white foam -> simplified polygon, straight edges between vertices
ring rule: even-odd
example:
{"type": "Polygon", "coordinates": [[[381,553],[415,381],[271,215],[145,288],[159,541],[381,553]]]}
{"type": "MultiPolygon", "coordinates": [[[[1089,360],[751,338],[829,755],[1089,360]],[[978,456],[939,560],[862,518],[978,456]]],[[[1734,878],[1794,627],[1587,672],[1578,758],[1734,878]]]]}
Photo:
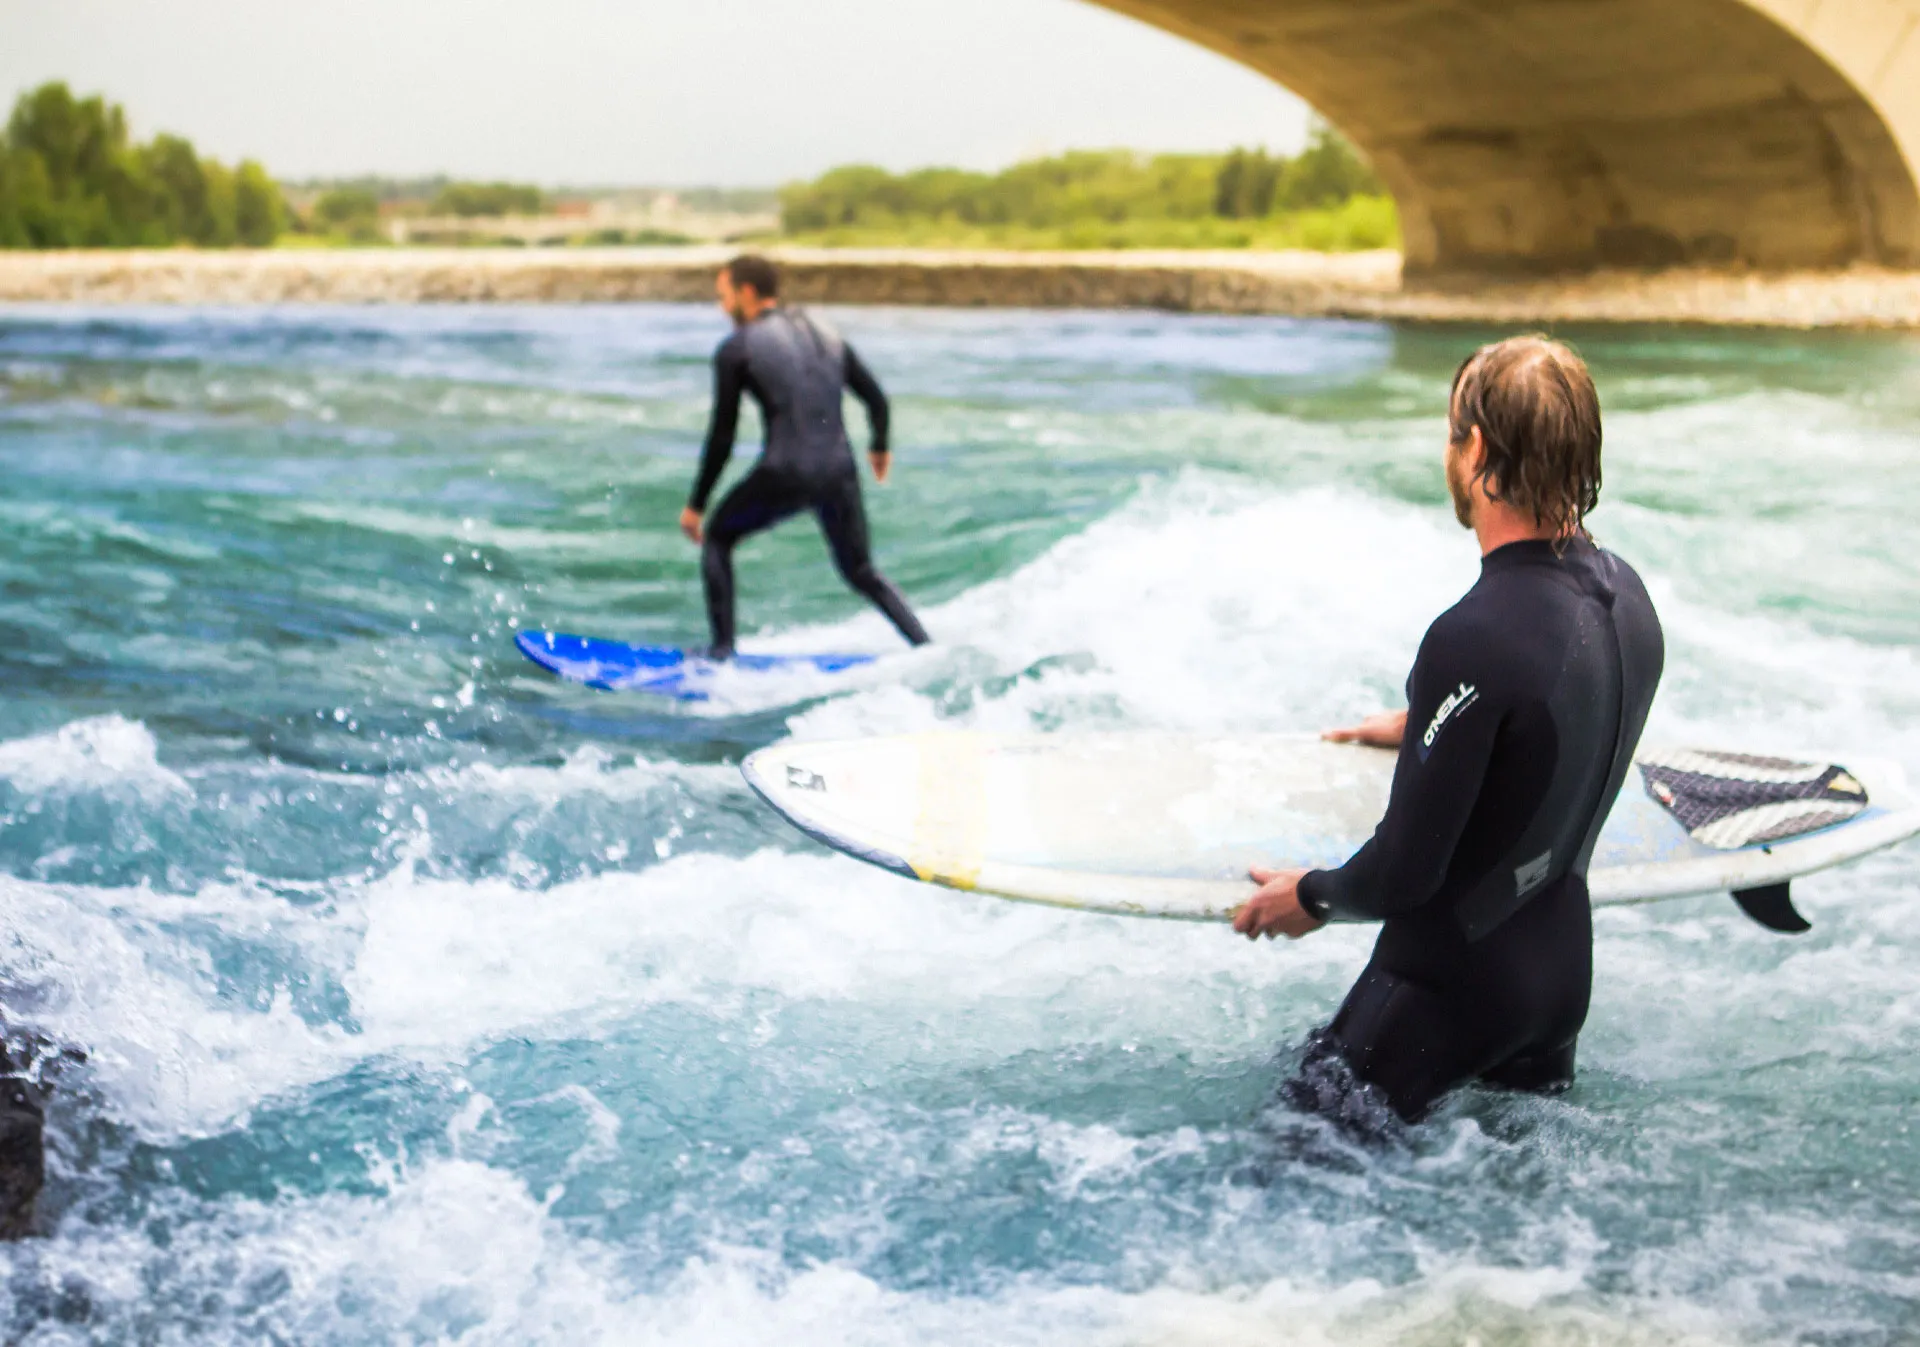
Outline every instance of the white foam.
{"type": "Polygon", "coordinates": [[[1920,766],[1920,661],[1911,648],[1884,646],[1813,630],[1805,623],[1771,617],[1720,613],[1676,596],[1670,584],[1655,580],[1655,594],[1668,635],[1668,664],[1649,733],[1760,752],[1860,753],[1898,760],[1910,770],[1920,766]]]}
{"type": "MultiPolygon", "coordinates": [[[[1248,946],[1221,929],[1084,917],[928,889],[849,861],[771,846],[747,856],[694,855],[536,890],[503,879],[434,879],[409,862],[372,882],[335,881],[320,902],[297,906],[240,877],[181,895],[0,880],[0,969],[36,994],[50,1029],[89,1047],[112,1114],[161,1139],[220,1131],[261,1105],[380,1056],[452,1066],[493,1040],[604,1034],[665,1003],[736,1017],[745,1004],[873,1009],[901,1030],[860,1041],[864,1076],[904,1063],[958,1080],[1028,1051],[1119,1054],[1142,1042],[1197,1073],[1259,1062],[1327,1017],[1364,957],[1371,931],[1339,928],[1295,945],[1248,946]],[[282,997],[262,1012],[224,998],[198,927],[272,947],[345,991],[349,1024],[308,1023],[282,997]]],[[[1203,1238],[1146,1291],[1015,1276],[982,1293],[899,1290],[841,1262],[792,1267],[770,1250],[690,1247],[677,1274],[634,1277],[631,1251],[600,1242],[511,1175],[461,1155],[489,1109],[477,1100],[454,1123],[454,1157],[395,1167],[384,1193],[227,1200],[176,1213],[164,1258],[138,1228],[69,1223],[36,1259],[76,1271],[129,1317],[150,1293],[142,1268],[219,1293],[280,1270],[290,1282],[267,1318],[287,1339],[450,1337],[486,1342],[812,1343],[970,1341],[1095,1344],[1523,1340],[1618,1342],[1751,1339],[1768,1310],[1723,1275],[1738,1266],[1769,1287],[1792,1275],[1844,1276],[1843,1231],[1784,1214],[1752,1243],[1746,1218],[1631,1258],[1610,1252],[1611,1291],[1593,1288],[1599,1241],[1583,1216],[1549,1210],[1491,1251],[1425,1248],[1407,1285],[1331,1276],[1322,1262],[1281,1280],[1223,1281],[1203,1238]]],[[[1444,517],[1339,491],[1284,493],[1193,470],[1157,486],[1024,568],[927,614],[943,644],[792,720],[808,736],[892,732],[947,722],[1002,730],[1112,724],[1207,731],[1310,728],[1393,703],[1423,626],[1473,579],[1473,546],[1444,517]]],[[[1804,885],[1804,904],[1847,916],[1793,945],[1709,903],[1602,913],[1595,1011],[1582,1050],[1588,1072],[1679,1096],[1699,1074],[1764,1067],[1800,1052],[1904,1052],[1920,1030],[1920,998],[1910,975],[1920,904],[1911,854],[1884,857],[1804,885]]],[[[1918,759],[1912,656],[1758,616],[1727,618],[1675,594],[1656,574],[1673,654],[1658,730],[1730,746],[1863,748],[1918,759]]],[[[1030,1146],[1064,1199],[1180,1159],[1209,1140],[1190,1127],[1145,1137],[983,1106],[955,1144],[1030,1146]]],[[[0,746],[0,771],[21,790],[188,790],[141,725],[107,716],[0,746]]],[[[445,795],[641,800],[669,778],[737,791],[730,768],[658,764],[587,747],[556,767],[471,767],[427,774],[445,795]]],[[[1467,1191],[1486,1138],[1465,1124],[1425,1170],[1349,1177],[1362,1223],[1398,1185],[1467,1191]]],[[[566,1181],[619,1151],[622,1122],[596,1094],[573,1084],[541,1097],[579,1109],[589,1139],[566,1161],[566,1181]]],[[[1365,1232],[1240,1221],[1230,1195],[1217,1200],[1220,1237],[1365,1241],[1365,1232]]],[[[1555,1155],[1542,1163],[1573,1186],[1605,1184],[1613,1159],[1555,1155]]],[[[881,633],[871,618],[781,636],[817,649],[881,633]]],[[[250,1310],[207,1325],[207,1341],[261,1322],[250,1310]]],[[[432,854],[424,824],[411,854],[432,854]]]]}
{"type": "Polygon", "coordinates": [[[738,774],[733,768],[652,760],[640,754],[618,754],[600,745],[588,743],[573,747],[558,766],[515,764],[503,766],[483,761],[427,769],[422,775],[429,784],[453,797],[470,792],[487,795],[553,801],[575,796],[590,796],[623,802],[645,799],[665,785],[688,783],[711,787],[730,787],[738,783],[738,774]]]}
{"type": "Polygon", "coordinates": [[[929,626],[954,652],[955,668],[984,656],[995,674],[1017,680],[997,695],[976,697],[959,715],[929,700],[904,701],[897,690],[828,703],[794,718],[796,734],[823,737],[924,728],[938,720],[984,729],[1029,730],[1065,722],[1221,731],[1310,728],[1375,709],[1394,698],[1425,625],[1469,586],[1477,569],[1471,542],[1427,511],[1397,508],[1332,489],[1280,494],[1212,473],[1188,469],[1169,483],[1147,482],[1132,502],[1010,576],[986,583],[926,615],[929,626]]]}
{"type": "MultiPolygon", "coordinates": [[[[1151,1031],[1175,1034],[1206,1055],[1237,1051],[1260,1036],[1301,1032],[1354,970],[1364,937],[1342,932],[1282,961],[1210,927],[1143,932],[1139,925],[940,893],[837,859],[767,851],[740,860],[692,854],[635,874],[610,873],[538,891],[510,882],[424,879],[407,863],[372,884],[338,886],[329,902],[300,906],[251,885],[212,885],[190,896],[0,879],[1,968],[10,984],[30,990],[38,1021],[67,1040],[87,1045],[117,1112],[156,1137],[215,1131],[260,1104],[377,1056],[444,1062],[503,1034],[582,1032],[668,1001],[725,1009],[754,988],[791,1000],[851,1000],[896,1005],[906,1014],[947,1015],[989,997],[1038,1006],[1071,985],[1072,1009],[1022,1016],[1042,1038],[1070,1023],[1103,1039],[1143,1031],[1124,1017],[1143,983],[1159,986],[1166,1006],[1191,1003],[1195,1016],[1151,1031]],[[232,939],[271,944],[279,959],[341,984],[349,998],[352,1028],[303,1020],[283,996],[262,1012],[225,998],[198,930],[211,924],[232,939]],[[1319,992],[1319,1004],[1236,1005],[1234,1023],[1219,1021],[1220,1000],[1284,982],[1319,992]]],[[[998,1046],[959,1040],[958,1058],[997,1054],[998,1046]]]]}
{"type": "Polygon", "coordinates": [[[86,1047],[91,1069],[111,1093],[116,1110],[157,1132],[194,1131],[231,1119],[280,1089],[322,1078],[341,1063],[343,1033],[305,1025],[282,999],[263,1012],[220,1004],[208,952],[171,928],[168,918],[193,913],[243,930],[278,902],[263,895],[241,903],[230,890],[212,890],[192,900],[172,899],[143,890],[104,890],[0,878],[0,925],[7,933],[0,960],[13,994],[10,1006],[62,1040],[86,1047]]]}
{"type": "MultiPolygon", "coordinates": [[[[1091,1024],[1127,1001],[1129,979],[1147,979],[1177,1002],[1221,978],[1237,998],[1289,981],[1310,993],[1286,999],[1280,1022],[1301,1029],[1326,1012],[1365,946],[1364,933],[1333,933],[1281,951],[1246,951],[1215,928],[1143,927],[936,893],[842,860],[767,851],[747,858],[685,855],[637,875],[607,874],[536,892],[507,881],[430,880],[406,864],[372,884],[338,884],[329,903],[296,908],[241,881],[175,897],[3,881],[15,971],[64,985],[64,1031],[94,1047],[130,1115],[161,1132],[214,1126],[266,1098],[376,1053],[454,1054],[488,1036],[609,1017],[672,998],[718,1003],[751,987],[795,999],[844,998],[950,1006],[981,994],[1044,997],[1072,984],[1076,1020],[1091,1024]],[[191,914],[235,935],[281,941],[348,990],[356,1032],[307,1024],[282,1005],[263,1015],[219,1003],[202,948],[175,930],[191,914]]],[[[898,731],[950,720],[987,727],[1030,728],[1057,720],[1215,730],[1312,727],[1390,703],[1423,625],[1472,579],[1472,545],[1444,519],[1331,491],[1282,494],[1190,471],[1061,544],[1014,576],[981,586],[935,613],[957,647],[928,658],[985,662],[1008,675],[1068,655],[950,715],[942,691],[894,681],[796,716],[795,730],[812,735],[898,731]]],[[[1689,701],[1688,680],[1745,663],[1760,697],[1798,696],[1823,733],[1896,723],[1914,684],[1910,655],[1785,630],[1773,619],[1719,617],[1662,594],[1677,657],[1661,729],[1748,747],[1711,697],[1689,701]]],[[[22,790],[119,787],[184,793],[144,726],[110,715],[0,746],[0,770],[22,790]]],[[[547,800],[583,793],[638,800],[670,777],[736,790],[731,769],[621,760],[586,746],[557,768],[472,766],[427,774],[452,800],[469,791],[547,800]]],[[[1690,925],[1654,911],[1602,924],[1603,942],[1654,940],[1603,986],[1688,988],[1690,978],[1673,967],[1690,925]]],[[[1787,980],[1813,998],[1836,970],[1806,955],[1805,980],[1771,964],[1753,971],[1756,1002],[1787,980]]],[[[1213,1022],[1177,1036],[1220,1048],[1245,1039],[1213,1022]]],[[[1898,960],[1855,950],[1855,979],[1898,960]]],[[[1813,902],[1845,880],[1808,886],[1813,902]]]]}
{"type": "Polygon", "coordinates": [[[0,742],[0,774],[22,792],[40,794],[86,790],[130,791],[145,796],[173,793],[189,796],[193,793],[182,778],[159,762],[157,741],[144,724],[113,714],[74,721],[51,733],[0,742]]]}
{"type": "Polygon", "coordinates": [[[693,1250],[665,1282],[634,1282],[618,1249],[575,1231],[510,1175],[470,1160],[447,1159],[394,1168],[384,1191],[372,1196],[325,1195],[264,1203],[238,1198],[182,1216],[164,1249],[147,1242],[144,1228],[77,1223],[22,1256],[14,1274],[54,1284],[81,1272],[93,1300],[93,1329],[112,1333],[157,1321],[198,1342],[250,1341],[260,1332],[288,1341],[449,1341],[506,1344],[792,1347],[898,1347],[967,1342],[1086,1347],[1251,1347],[1266,1343],[1347,1344],[1545,1340],[1614,1345],[1745,1341],[1715,1314],[1680,1300],[1633,1314],[1587,1290],[1579,1269],[1507,1269],[1459,1255],[1437,1256],[1417,1285],[1391,1289],[1365,1277],[1331,1285],[1310,1275],[1220,1286],[1200,1272],[1145,1291],[1049,1284],[1026,1276],[978,1296],[890,1288],[836,1261],[795,1267],[768,1251],[722,1246],[693,1250]],[[155,1277],[169,1290],[156,1305],[155,1277]]]}
{"type": "MultiPolygon", "coordinates": [[[[1048,997],[1070,983],[1083,1005],[1072,1016],[1091,1024],[1132,999],[1139,979],[1168,980],[1170,990],[1214,974],[1253,986],[1313,976],[1298,964],[1319,965],[1330,986],[1358,957],[1353,941],[1335,938],[1285,972],[1214,927],[1163,931],[1143,942],[1137,925],[936,892],[842,860],[765,850],[742,860],[691,854],[634,875],[606,875],[534,893],[499,882],[427,881],[398,873],[367,890],[365,935],[347,982],[363,1031],[386,1050],[445,1051],[478,1038],[545,1024],[551,1029],[614,1018],[665,1000],[724,1007],[750,988],[773,992],[790,1001],[849,1000],[925,1007],[930,1013],[992,997],[1048,997]]],[[[1217,1038],[1219,1026],[1207,1026],[1195,1039],[1217,1038]]]]}

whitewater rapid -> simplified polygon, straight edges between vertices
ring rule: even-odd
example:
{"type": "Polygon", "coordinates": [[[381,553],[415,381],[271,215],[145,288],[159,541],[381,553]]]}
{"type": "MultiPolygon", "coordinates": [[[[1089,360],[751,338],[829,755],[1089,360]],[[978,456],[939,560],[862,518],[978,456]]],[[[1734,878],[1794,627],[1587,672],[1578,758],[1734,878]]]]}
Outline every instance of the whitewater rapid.
{"type": "MultiPolygon", "coordinates": [[[[629,311],[2,318],[0,620],[14,636],[0,736],[0,971],[14,1012],[90,1053],[56,1098],[45,1237],[1,1252],[6,1331],[22,1342],[1048,1343],[1898,1341],[1920,1324],[1920,1149],[1908,1122],[1920,1082],[1920,852],[1897,850],[1797,886],[1815,932],[1783,940],[1710,898],[1597,914],[1595,997],[1575,1092],[1549,1101],[1464,1092],[1399,1147],[1367,1153],[1274,1105],[1273,1085],[1365,961],[1368,932],[1336,928],[1293,946],[1249,946],[1219,929],[1082,916],[924,888],[822,851],[764,812],[736,772],[758,743],[931,728],[1305,730],[1392,705],[1424,624],[1472,581],[1476,558],[1442,504],[1431,444],[1456,334],[1134,316],[844,314],[914,427],[897,485],[872,495],[883,564],[923,602],[936,647],[908,653],[839,589],[804,527],[742,557],[748,648],[871,648],[888,658],[831,686],[740,686],[686,711],[560,686],[516,658],[511,633],[531,625],[686,638],[698,601],[671,530],[704,388],[705,314],[629,311]]],[[[1647,573],[1670,636],[1669,672],[1650,731],[1663,739],[1892,758],[1920,771],[1920,571],[1902,543],[1920,490],[1920,358],[1895,342],[1871,349],[1872,397],[1839,372],[1860,353],[1732,337],[1709,350],[1651,337],[1590,344],[1609,407],[1609,499],[1594,527],[1647,573]]]]}

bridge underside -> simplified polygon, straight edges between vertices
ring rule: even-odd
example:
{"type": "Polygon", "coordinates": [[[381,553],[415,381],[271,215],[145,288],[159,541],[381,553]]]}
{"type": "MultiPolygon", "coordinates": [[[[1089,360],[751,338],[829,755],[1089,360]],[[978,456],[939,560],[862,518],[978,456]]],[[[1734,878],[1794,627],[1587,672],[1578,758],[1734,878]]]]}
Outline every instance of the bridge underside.
{"type": "Polygon", "coordinates": [[[1821,0],[1301,0],[1099,0],[1108,6],[1195,40],[1272,77],[1311,102],[1368,154],[1400,203],[1409,273],[1547,271],[1692,263],[1774,268],[1920,264],[1920,206],[1911,159],[1920,154],[1920,0],[1851,0],[1823,17],[1821,0]],[[1860,91],[1864,86],[1881,105],[1911,103],[1904,146],[1898,106],[1890,118],[1860,91]]]}

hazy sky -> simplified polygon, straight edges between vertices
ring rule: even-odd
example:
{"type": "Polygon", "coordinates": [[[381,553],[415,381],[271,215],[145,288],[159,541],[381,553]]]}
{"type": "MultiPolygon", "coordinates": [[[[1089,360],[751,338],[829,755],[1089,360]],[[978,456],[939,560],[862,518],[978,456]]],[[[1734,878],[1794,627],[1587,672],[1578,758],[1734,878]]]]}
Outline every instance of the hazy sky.
{"type": "Polygon", "coordinates": [[[278,176],[451,173],[555,183],[774,184],[854,160],[901,168],[940,162],[993,168],[1034,153],[1118,144],[1148,149],[1217,149],[1244,143],[1292,149],[1304,138],[1305,106],[1263,78],[1179,39],[1076,0],[0,0],[0,93],[7,98],[52,77],[124,103],[138,136],[173,130],[220,157],[258,157],[278,176]]]}

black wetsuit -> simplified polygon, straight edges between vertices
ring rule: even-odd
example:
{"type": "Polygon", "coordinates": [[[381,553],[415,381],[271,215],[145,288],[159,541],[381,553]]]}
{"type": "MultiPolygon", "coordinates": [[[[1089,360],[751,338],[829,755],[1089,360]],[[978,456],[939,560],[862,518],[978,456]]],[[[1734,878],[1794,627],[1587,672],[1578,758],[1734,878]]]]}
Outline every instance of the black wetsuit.
{"type": "Polygon", "coordinates": [[[731,654],[734,643],[734,591],[731,553],[737,542],[806,509],[813,512],[827,539],[836,566],[848,584],[878,606],[910,643],[923,644],[929,638],[899,593],[873,565],[858,475],[842,416],[842,392],[850,389],[866,407],[872,431],[872,453],[888,453],[889,407],[883,391],[849,345],[802,312],[779,307],[738,328],[715,352],[715,404],[690,505],[702,513],[732,451],[742,392],[754,396],[766,430],[762,458],[729,493],[705,524],[702,569],[714,654],[731,654]]]}
{"type": "Polygon", "coordinates": [[[1408,720],[1385,816],[1371,839],[1342,868],[1308,873],[1299,885],[1303,906],[1333,919],[1384,921],[1368,966],[1309,1057],[1307,1075],[1330,1055],[1378,1090],[1401,1118],[1416,1119],[1444,1092],[1473,1078],[1520,1088],[1550,1088],[1571,1082],[1576,1038],[1587,1014],[1592,972],[1591,924],[1585,878],[1596,837],[1631,761],[1661,673],[1665,649],[1658,619],[1639,576],[1621,560],[1580,538],[1557,555],[1549,542],[1510,543],[1485,556],[1479,581],[1426,633],[1408,682],[1408,720]]]}

